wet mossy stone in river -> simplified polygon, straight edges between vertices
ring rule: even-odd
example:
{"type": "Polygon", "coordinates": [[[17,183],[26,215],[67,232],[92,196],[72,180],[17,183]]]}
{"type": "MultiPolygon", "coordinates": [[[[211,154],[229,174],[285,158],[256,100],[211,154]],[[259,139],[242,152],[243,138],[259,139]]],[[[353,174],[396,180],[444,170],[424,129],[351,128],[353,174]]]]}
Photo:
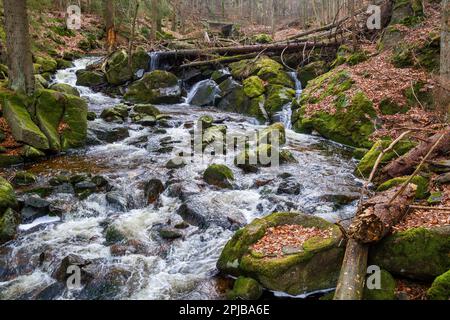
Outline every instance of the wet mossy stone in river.
{"type": "Polygon", "coordinates": [[[0,178],[0,215],[8,208],[16,208],[17,204],[17,200],[16,195],[12,186],[7,180],[1,177],[0,178]]]}
{"type": "Polygon", "coordinates": [[[204,171],[203,178],[208,184],[216,186],[220,188],[232,188],[232,182],[234,179],[234,175],[231,169],[225,165],[216,164],[212,164],[204,171]]]}
{"type": "MultiPolygon", "coordinates": [[[[416,194],[416,199],[426,199],[429,193],[428,190],[429,179],[426,178],[422,176],[415,176],[410,182],[416,185],[417,185],[416,194]]],[[[381,184],[377,189],[378,193],[383,191],[388,190],[399,185],[401,185],[406,182],[409,178],[409,176],[404,176],[406,177],[399,177],[391,179],[381,184]]]]}
{"type": "Polygon", "coordinates": [[[129,113],[128,108],[126,105],[121,104],[110,108],[105,108],[102,112],[100,116],[101,118],[107,122],[121,122],[125,121],[128,117],[129,113]]]}
{"type": "Polygon", "coordinates": [[[396,281],[390,273],[385,270],[380,270],[380,287],[378,288],[369,289],[368,286],[367,280],[364,288],[363,299],[366,300],[394,300],[395,298],[396,281]]]}
{"type": "Polygon", "coordinates": [[[76,84],[80,86],[92,87],[96,87],[101,86],[106,84],[106,78],[104,74],[102,72],[98,71],[97,71],[80,70],[76,72],[77,77],[77,81],[76,84]]]}
{"type": "Polygon", "coordinates": [[[255,280],[251,278],[241,276],[236,279],[234,283],[233,289],[227,293],[227,298],[231,300],[257,300],[261,297],[263,293],[263,289],[261,285],[255,280]]]}
{"type": "Polygon", "coordinates": [[[9,208],[2,214],[0,214],[0,244],[2,244],[10,240],[14,239],[15,235],[16,235],[18,226],[20,223],[20,219],[19,215],[11,208],[9,208]]]}
{"type": "Polygon", "coordinates": [[[229,65],[231,69],[231,73],[234,78],[238,80],[243,80],[251,76],[256,75],[260,76],[261,75],[268,76],[269,74],[276,75],[277,72],[283,70],[283,66],[279,63],[265,56],[261,56],[260,58],[255,61],[254,59],[241,60],[237,62],[232,63],[229,65]]]}
{"type": "Polygon", "coordinates": [[[28,186],[33,184],[37,182],[37,178],[33,173],[25,171],[19,171],[17,172],[16,172],[12,180],[13,184],[17,186],[28,186]]]}
{"type": "Polygon", "coordinates": [[[263,130],[259,133],[259,138],[258,140],[260,144],[272,144],[276,141],[274,141],[275,137],[277,137],[277,140],[278,146],[284,145],[286,142],[286,132],[285,127],[282,123],[278,122],[269,126],[263,130]]]}
{"type": "Polygon", "coordinates": [[[0,168],[8,167],[14,165],[20,164],[24,162],[24,159],[20,156],[16,155],[4,154],[0,154],[0,168]]]}
{"type": "Polygon", "coordinates": [[[217,264],[218,269],[225,273],[237,276],[243,275],[250,276],[269,290],[280,291],[294,295],[330,288],[335,286],[338,278],[345,248],[342,244],[342,235],[338,227],[320,218],[299,213],[275,213],[261,219],[257,219],[244,228],[236,232],[232,239],[227,243],[221,254],[217,264]],[[322,230],[330,230],[330,237],[326,238],[312,237],[304,243],[301,250],[292,254],[273,257],[269,256],[265,257],[252,253],[251,246],[264,236],[268,228],[284,225],[300,225],[307,228],[315,227],[322,230]]]}
{"type": "Polygon", "coordinates": [[[120,50],[113,53],[107,60],[105,64],[105,72],[106,78],[109,84],[114,85],[121,85],[125,83],[133,78],[133,74],[132,69],[129,68],[128,63],[128,53],[124,50],[120,50]]]}
{"type": "Polygon", "coordinates": [[[147,115],[155,117],[159,116],[161,114],[160,110],[156,107],[150,104],[138,104],[133,107],[133,112],[137,114],[147,115]]]}
{"type": "Polygon", "coordinates": [[[64,93],[69,94],[80,97],[80,92],[75,88],[67,84],[63,83],[56,83],[56,84],[51,85],[49,89],[60,92],[64,93]]]}
{"type": "Polygon", "coordinates": [[[443,226],[428,229],[421,227],[395,233],[386,237],[382,241],[371,248],[369,259],[369,263],[377,265],[393,274],[416,280],[432,280],[450,269],[450,226],[443,226]]]}
{"type": "Polygon", "coordinates": [[[449,300],[450,298],[450,270],[449,270],[436,278],[433,282],[431,288],[427,291],[427,295],[428,299],[433,300],[449,300]]]}
{"type": "Polygon", "coordinates": [[[116,227],[117,226],[111,225],[109,226],[108,226],[105,232],[105,236],[106,244],[109,245],[110,245],[122,242],[122,241],[126,240],[126,236],[122,233],[123,232],[116,227]]]}
{"type": "Polygon", "coordinates": [[[177,103],[181,101],[181,89],[177,77],[171,73],[166,71],[158,70],[145,74],[143,78],[135,82],[128,87],[128,90],[124,97],[128,101],[135,103],[169,104],[177,103]]]}
{"type": "Polygon", "coordinates": [[[269,115],[272,116],[276,113],[282,110],[284,106],[293,101],[295,97],[295,90],[279,85],[270,85],[267,89],[266,99],[265,101],[264,108],[269,115]]]}
{"type": "Polygon", "coordinates": [[[225,111],[238,113],[242,114],[246,114],[248,113],[251,101],[249,97],[245,93],[243,86],[237,84],[229,83],[232,87],[228,92],[218,103],[218,108],[225,111]]]}
{"type": "Polygon", "coordinates": [[[86,144],[87,132],[87,113],[88,107],[86,102],[82,99],[71,95],[67,95],[66,98],[65,111],[63,116],[61,122],[63,126],[60,131],[61,139],[62,150],[66,150],[74,148],[78,148],[83,146],[86,144]]]}
{"type": "Polygon", "coordinates": [[[50,147],[48,139],[45,135],[33,121],[26,107],[25,101],[18,96],[13,95],[3,100],[3,114],[11,129],[13,137],[19,142],[23,142],[38,149],[46,150],[50,147]]]}
{"type": "MultiPolygon", "coordinates": [[[[361,175],[367,178],[370,174],[373,168],[378,157],[383,150],[389,147],[392,142],[389,138],[385,140],[379,140],[373,144],[371,148],[364,156],[359,163],[356,170],[355,169],[355,174],[361,176],[361,175]]],[[[385,165],[392,160],[407,153],[409,151],[417,145],[415,143],[407,139],[403,139],[397,143],[394,147],[392,151],[386,153],[381,160],[381,165],[385,165]]]]}
{"type": "Polygon", "coordinates": [[[212,116],[208,115],[203,115],[205,116],[201,116],[198,120],[198,124],[201,125],[202,130],[205,130],[213,126],[214,119],[212,116]]]}

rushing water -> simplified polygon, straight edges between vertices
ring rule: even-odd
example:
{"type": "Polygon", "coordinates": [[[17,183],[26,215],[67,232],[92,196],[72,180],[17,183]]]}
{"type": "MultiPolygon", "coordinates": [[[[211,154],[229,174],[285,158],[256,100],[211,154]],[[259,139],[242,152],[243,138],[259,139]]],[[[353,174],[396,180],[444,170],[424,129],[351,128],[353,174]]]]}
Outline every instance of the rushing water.
{"type": "MultiPolygon", "coordinates": [[[[354,164],[347,149],[314,136],[301,135],[287,130],[288,148],[298,160],[297,164],[284,165],[278,168],[262,168],[258,174],[244,174],[233,165],[233,157],[207,157],[203,163],[190,163],[183,168],[173,171],[166,169],[165,164],[174,154],[161,152],[161,141],[183,139],[200,115],[211,115],[228,126],[228,130],[234,132],[261,128],[251,119],[238,114],[225,113],[213,108],[199,108],[186,104],[157,106],[171,115],[166,133],[155,133],[152,129],[129,123],[124,124],[130,130],[130,136],[121,142],[91,146],[68,155],[30,166],[25,169],[39,174],[39,184],[45,184],[49,178],[63,171],[78,173],[90,172],[105,176],[122,196],[127,205],[120,209],[108,203],[105,194],[97,193],[82,201],[71,195],[55,194],[48,199],[64,204],[65,211],[62,217],[44,217],[22,226],[17,239],[0,247],[0,298],[6,299],[23,298],[27,299],[38,298],[84,299],[93,298],[138,299],[220,299],[224,297],[223,283],[217,277],[216,262],[223,247],[234,233],[225,226],[232,219],[246,223],[275,211],[301,211],[334,221],[352,216],[355,204],[337,206],[330,198],[355,192],[360,182],[353,174],[354,164]],[[93,274],[105,276],[108,283],[86,290],[70,290],[58,284],[51,275],[62,259],[70,254],[75,254],[91,261],[89,267],[93,274]],[[184,200],[211,219],[209,226],[202,229],[192,226],[182,231],[184,237],[170,242],[158,237],[158,228],[163,225],[180,223],[182,219],[176,212],[184,200]],[[217,190],[205,184],[201,177],[209,163],[227,163],[237,177],[233,190],[217,190]],[[111,247],[105,244],[105,228],[111,225],[121,231],[135,247],[120,255],[112,254],[111,247]],[[143,184],[154,177],[172,185],[162,195],[158,204],[147,206],[144,201],[143,184]],[[286,180],[299,186],[299,193],[289,194],[277,192],[286,180]],[[110,289],[111,277],[120,283],[117,289],[110,289]]],[[[77,87],[88,102],[90,110],[100,113],[102,109],[116,104],[121,101],[83,87],[77,87]]],[[[76,60],[74,68],[58,71],[55,81],[75,86],[76,79],[75,72],[93,62],[94,58],[76,60]]],[[[113,126],[100,119],[89,123],[90,128],[113,126]]]]}

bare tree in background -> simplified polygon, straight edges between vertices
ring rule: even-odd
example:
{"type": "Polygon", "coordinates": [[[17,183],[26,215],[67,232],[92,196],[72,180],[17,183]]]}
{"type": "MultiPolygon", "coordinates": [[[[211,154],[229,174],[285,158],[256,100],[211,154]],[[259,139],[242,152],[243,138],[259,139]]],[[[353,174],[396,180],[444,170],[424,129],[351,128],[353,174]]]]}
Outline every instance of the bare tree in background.
{"type": "Polygon", "coordinates": [[[442,8],[443,16],[442,20],[441,41],[441,53],[440,60],[441,58],[440,68],[440,72],[443,82],[447,85],[446,89],[450,90],[449,84],[450,82],[450,0],[442,0],[442,8]]]}
{"type": "Polygon", "coordinates": [[[116,46],[116,41],[115,20],[115,11],[114,0],[104,0],[104,16],[106,28],[107,36],[107,42],[106,40],[108,52],[110,52],[114,50],[116,46]]]}
{"type": "Polygon", "coordinates": [[[8,56],[9,78],[9,87],[16,91],[21,91],[31,95],[35,90],[34,73],[32,55],[30,46],[29,25],[27,11],[26,0],[3,0],[4,8],[5,25],[6,37],[6,43],[8,56]]]}

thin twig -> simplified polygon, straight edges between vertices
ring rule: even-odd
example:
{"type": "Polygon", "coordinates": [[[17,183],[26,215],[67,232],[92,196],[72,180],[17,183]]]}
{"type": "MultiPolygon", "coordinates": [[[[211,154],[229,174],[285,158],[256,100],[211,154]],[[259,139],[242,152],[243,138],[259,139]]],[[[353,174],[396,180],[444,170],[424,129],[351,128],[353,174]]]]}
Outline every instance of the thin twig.
{"type": "Polygon", "coordinates": [[[413,83],[411,80],[411,87],[413,95],[421,107],[423,111],[424,109],[425,111],[425,108],[418,98],[415,92],[413,83]]]}
{"type": "Polygon", "coordinates": [[[387,205],[391,205],[396,198],[403,193],[407,186],[412,180],[420,171],[422,167],[429,157],[430,157],[434,150],[442,140],[445,136],[445,133],[440,136],[440,137],[432,146],[415,170],[412,175],[410,175],[408,179],[404,182],[402,186],[390,200],[387,205]]]}
{"type": "Polygon", "coordinates": [[[409,208],[413,209],[428,210],[445,211],[449,211],[450,213],[450,207],[435,207],[425,206],[415,205],[410,205],[409,208]]]}

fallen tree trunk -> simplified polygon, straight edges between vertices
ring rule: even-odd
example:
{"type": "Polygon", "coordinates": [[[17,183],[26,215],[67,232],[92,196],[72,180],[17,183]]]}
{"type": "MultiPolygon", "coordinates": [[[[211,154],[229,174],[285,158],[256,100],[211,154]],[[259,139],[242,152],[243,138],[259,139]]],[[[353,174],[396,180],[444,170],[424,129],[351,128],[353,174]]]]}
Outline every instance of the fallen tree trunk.
{"type": "Polygon", "coordinates": [[[345,254],[334,298],[334,300],[361,300],[363,296],[364,287],[367,268],[368,252],[368,246],[360,243],[353,239],[348,239],[347,245],[345,254]]]}
{"type": "MultiPolygon", "coordinates": [[[[187,68],[198,67],[202,66],[217,65],[230,63],[238,61],[245,59],[249,59],[257,57],[260,53],[249,53],[251,54],[240,55],[227,57],[223,57],[215,59],[201,61],[197,61],[189,63],[184,64],[178,67],[182,69],[187,68]]],[[[272,53],[269,53],[265,55],[272,55],[272,53]]]]}
{"type": "MultiPolygon", "coordinates": [[[[422,142],[416,147],[406,154],[397,159],[393,161],[382,169],[379,179],[381,181],[385,181],[397,177],[409,175],[420,162],[430,149],[441,137],[442,133],[437,133],[430,138],[426,141],[422,142]]],[[[434,149],[430,157],[434,157],[440,155],[447,154],[450,150],[450,129],[449,131],[444,132],[445,136],[438,144],[434,149]]]]}
{"type": "Polygon", "coordinates": [[[379,241],[390,232],[392,227],[398,223],[404,216],[408,210],[409,206],[414,200],[416,188],[415,184],[408,184],[404,191],[396,197],[398,191],[402,189],[402,185],[388,190],[375,196],[363,203],[359,213],[355,218],[349,228],[348,233],[349,237],[356,240],[361,243],[366,244],[372,244],[379,241]]]}
{"type": "Polygon", "coordinates": [[[341,44],[337,42],[297,42],[295,43],[273,44],[240,46],[228,47],[197,49],[189,49],[160,52],[158,56],[162,59],[181,58],[197,57],[214,54],[219,55],[233,55],[253,53],[262,51],[266,52],[275,53],[284,51],[287,52],[306,49],[330,47],[336,47],[341,44]]]}

